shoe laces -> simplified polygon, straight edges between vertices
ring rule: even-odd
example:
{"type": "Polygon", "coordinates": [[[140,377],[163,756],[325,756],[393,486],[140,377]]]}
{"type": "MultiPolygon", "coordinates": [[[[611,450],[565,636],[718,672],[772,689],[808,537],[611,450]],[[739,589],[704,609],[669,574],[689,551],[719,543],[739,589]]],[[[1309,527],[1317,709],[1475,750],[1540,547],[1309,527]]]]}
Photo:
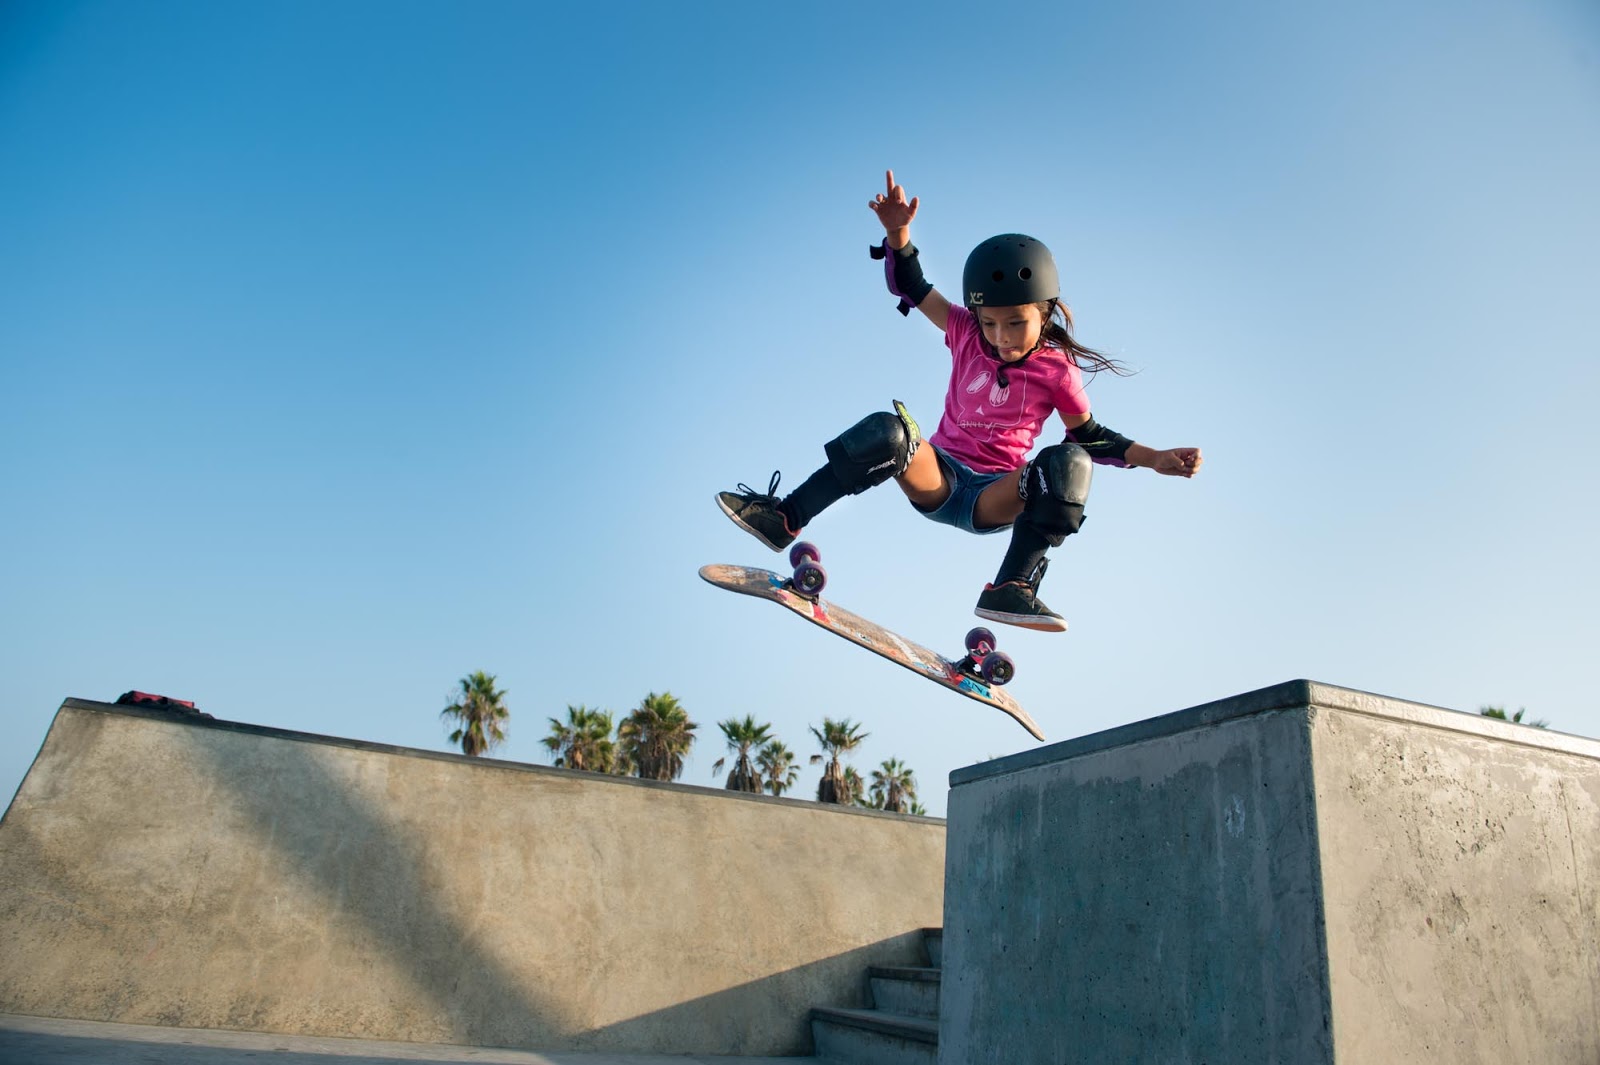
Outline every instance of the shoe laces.
{"type": "Polygon", "coordinates": [[[1034,569],[1029,575],[1024,585],[1030,597],[1035,596],[1049,565],[1049,559],[1045,558],[1040,560],[1034,569]]]}
{"type": "Polygon", "coordinates": [[[741,482],[736,486],[736,490],[743,498],[744,507],[757,502],[769,502],[774,505],[778,502],[776,493],[781,477],[781,473],[775,470],[771,477],[766,494],[756,492],[753,488],[741,482]]]}

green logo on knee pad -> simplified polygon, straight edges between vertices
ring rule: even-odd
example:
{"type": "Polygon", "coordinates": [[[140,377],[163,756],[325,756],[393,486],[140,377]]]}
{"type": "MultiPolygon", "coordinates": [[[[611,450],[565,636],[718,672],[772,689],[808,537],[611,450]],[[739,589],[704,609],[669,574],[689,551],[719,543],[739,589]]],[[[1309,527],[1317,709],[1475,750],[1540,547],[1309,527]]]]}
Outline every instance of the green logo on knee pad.
{"type": "Polygon", "coordinates": [[[892,401],[895,413],[906,429],[909,440],[908,456],[915,453],[922,440],[919,427],[917,423],[903,403],[897,399],[892,401]]]}

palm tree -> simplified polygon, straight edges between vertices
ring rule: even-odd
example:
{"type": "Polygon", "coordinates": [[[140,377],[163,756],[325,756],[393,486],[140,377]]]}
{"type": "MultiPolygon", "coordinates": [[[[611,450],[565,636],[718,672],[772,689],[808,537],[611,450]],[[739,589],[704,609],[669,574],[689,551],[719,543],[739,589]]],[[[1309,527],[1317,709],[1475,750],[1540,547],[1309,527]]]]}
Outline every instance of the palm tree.
{"type": "Polygon", "coordinates": [[[636,776],[638,768],[631,752],[623,745],[620,737],[621,727],[619,726],[617,739],[613,745],[613,757],[608,772],[613,775],[624,776],[636,776]]]}
{"type": "MultiPolygon", "coordinates": [[[[1482,716],[1514,723],[1524,723],[1522,720],[1526,710],[1521,708],[1509,717],[1503,707],[1495,706],[1482,706],[1478,712],[1482,716]]],[[[1525,722],[1531,727],[1545,729],[1549,727],[1549,722],[1542,719],[1525,722]]]]}
{"type": "Polygon", "coordinates": [[[918,816],[927,816],[927,811],[924,805],[920,801],[912,800],[909,804],[906,813],[918,816]]]}
{"type": "Polygon", "coordinates": [[[757,765],[762,775],[764,789],[773,796],[780,796],[795,784],[800,772],[795,764],[795,754],[779,741],[773,740],[765,745],[757,755],[757,765]]]}
{"type": "Polygon", "coordinates": [[[616,758],[616,745],[612,738],[612,714],[606,711],[568,705],[568,720],[565,724],[556,718],[550,718],[551,732],[542,742],[552,754],[554,766],[576,770],[608,773],[612,771],[616,758]]]}
{"type": "Polygon", "coordinates": [[[810,727],[811,732],[823,750],[823,755],[812,755],[810,760],[813,765],[822,762],[827,758],[818,788],[817,801],[826,803],[849,804],[853,797],[845,769],[840,761],[841,757],[851,751],[867,738],[868,734],[859,732],[861,726],[846,719],[835,721],[825,717],[821,729],[810,727]]]}
{"type": "Polygon", "coordinates": [[[677,779],[682,773],[684,759],[695,740],[694,731],[698,726],[688,718],[687,712],[670,693],[650,693],[618,727],[618,736],[623,752],[635,764],[639,778],[667,781],[677,779]]]}
{"type": "Polygon", "coordinates": [[[854,766],[847,766],[844,770],[844,783],[843,802],[848,805],[852,805],[871,809],[874,805],[863,779],[854,766]]]}
{"type": "Polygon", "coordinates": [[[505,692],[494,689],[496,677],[479,670],[460,680],[459,697],[441,712],[440,716],[459,726],[449,734],[449,743],[459,743],[464,754],[476,758],[503,742],[506,737],[505,728],[510,712],[504,704],[505,692]]]}
{"type": "Polygon", "coordinates": [[[896,813],[908,813],[908,802],[916,801],[916,787],[915,776],[911,769],[897,759],[890,759],[872,772],[873,783],[871,790],[874,807],[896,813]]]}
{"type": "MultiPolygon", "coordinates": [[[[728,750],[736,754],[734,768],[730,772],[725,785],[726,790],[760,793],[762,778],[751,761],[750,750],[768,742],[771,728],[770,724],[757,725],[752,715],[747,715],[743,720],[731,719],[718,723],[727,741],[728,750]]],[[[718,759],[711,769],[714,777],[720,773],[727,759],[723,757],[718,759]]]]}

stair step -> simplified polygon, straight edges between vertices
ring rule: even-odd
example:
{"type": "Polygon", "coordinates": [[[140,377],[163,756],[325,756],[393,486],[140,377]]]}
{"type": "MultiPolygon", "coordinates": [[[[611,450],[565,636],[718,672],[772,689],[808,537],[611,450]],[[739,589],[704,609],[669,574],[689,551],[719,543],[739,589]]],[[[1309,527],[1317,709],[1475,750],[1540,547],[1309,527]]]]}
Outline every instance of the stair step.
{"type": "Polygon", "coordinates": [[[873,966],[869,968],[869,976],[921,982],[939,982],[942,976],[941,970],[935,967],[873,966]]]}
{"type": "Polygon", "coordinates": [[[886,967],[871,967],[869,971],[869,984],[874,1006],[881,1011],[924,1018],[938,1018],[941,970],[930,968],[886,967]]]}
{"type": "Polygon", "coordinates": [[[884,1011],[818,1007],[811,1010],[811,1027],[818,1061],[845,1063],[852,1065],[937,1065],[938,1023],[928,1018],[889,1013],[884,1011]]]}
{"type": "Polygon", "coordinates": [[[938,968],[942,966],[942,928],[923,928],[923,934],[924,946],[932,966],[938,968]]]}
{"type": "Polygon", "coordinates": [[[827,1007],[818,1007],[811,1010],[813,1020],[822,1020],[841,1025],[898,1036],[914,1041],[936,1044],[938,1036],[938,1025],[936,1021],[912,1016],[895,1014],[886,1011],[827,1007]]]}

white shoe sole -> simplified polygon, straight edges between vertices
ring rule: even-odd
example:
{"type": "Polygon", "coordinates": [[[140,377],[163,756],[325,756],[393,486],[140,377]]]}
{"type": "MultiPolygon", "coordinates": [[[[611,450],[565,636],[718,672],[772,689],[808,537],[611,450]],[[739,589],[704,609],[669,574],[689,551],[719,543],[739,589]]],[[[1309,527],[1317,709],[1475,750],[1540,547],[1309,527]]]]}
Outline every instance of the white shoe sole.
{"type": "Polygon", "coordinates": [[[1037,631],[1052,632],[1066,632],[1069,626],[1064,619],[1043,617],[1032,615],[1012,615],[977,607],[974,612],[976,616],[987,620],[1037,631]]]}

